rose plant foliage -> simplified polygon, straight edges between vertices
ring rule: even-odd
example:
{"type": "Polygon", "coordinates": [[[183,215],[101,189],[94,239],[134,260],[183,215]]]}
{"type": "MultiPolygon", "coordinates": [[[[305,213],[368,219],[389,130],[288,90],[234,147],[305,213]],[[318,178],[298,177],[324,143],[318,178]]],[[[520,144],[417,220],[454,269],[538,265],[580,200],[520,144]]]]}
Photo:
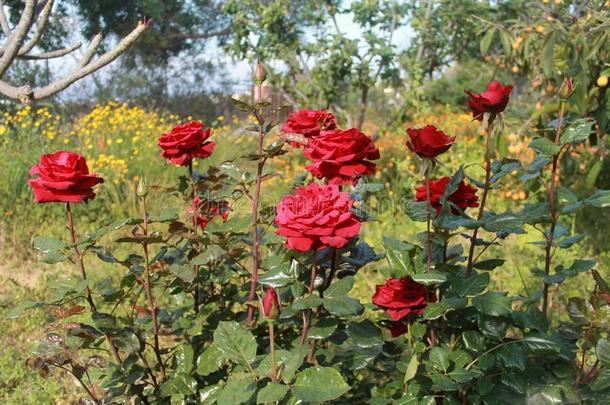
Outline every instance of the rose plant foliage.
{"type": "Polygon", "coordinates": [[[142,180],[135,192],[142,214],[119,220],[93,232],[84,232],[79,216],[104,180],[89,171],[84,157],[66,150],[42,156],[31,172],[35,202],[65,203],[68,235],[38,236],[33,243],[46,263],[72,262],[76,275],[49,286],[50,298],[45,302],[20,302],[13,315],[34,307],[45,309],[48,321],[42,341],[26,363],[44,376],[58,371],[70,373],[81,385],[88,402],[99,403],[297,404],[304,403],[434,404],[603,403],[610,395],[610,341],[608,335],[610,288],[596,270],[596,262],[582,257],[570,263],[555,263],[552,252],[569,248],[583,238],[564,224],[582,206],[610,207],[610,191],[600,190],[583,199],[562,185],[556,166],[567,149],[585,140],[593,128],[566,110],[570,94],[561,93],[559,114],[546,135],[533,140],[530,146],[539,154],[528,168],[509,158],[496,159],[492,138],[502,136],[502,114],[509,105],[511,87],[493,81],[481,94],[469,91],[469,108],[486,130],[480,140],[484,176],[474,164],[455,168],[452,177],[433,177],[456,139],[431,126],[406,131],[404,151],[419,156],[421,182],[398,215],[407,215],[425,231],[399,239],[384,237],[383,256],[358,238],[368,218],[367,200],[379,187],[364,180],[375,172],[379,151],[370,137],[357,129],[342,129],[330,112],[305,110],[291,114],[278,135],[268,118],[277,112],[263,97],[264,68],[256,68],[258,92],[253,105],[235,99],[235,105],[255,118],[256,124],[247,129],[258,139],[258,148],[239,160],[197,171],[192,160],[208,158],[214,150],[213,131],[200,122],[188,122],[159,137],[162,158],[185,169],[175,186],[142,180]],[[487,250],[513,235],[536,231],[543,261],[531,265],[539,284],[529,286],[527,296],[509,296],[492,284],[490,273],[503,271],[504,260],[487,250]],[[301,153],[311,161],[307,179],[279,201],[267,205],[261,197],[271,172],[265,163],[284,153],[301,153]],[[532,202],[519,211],[491,212],[485,205],[507,175],[515,172],[525,181],[542,183],[549,192],[546,200],[532,202]],[[552,317],[548,294],[583,272],[596,281],[590,299],[570,299],[567,318],[552,317]],[[350,294],[355,280],[369,277],[375,267],[386,280],[368,293],[373,303],[364,305],[350,294]],[[158,192],[176,196],[176,204],[153,216],[146,207],[158,192]],[[97,270],[89,257],[103,261],[106,277],[86,277],[97,270]],[[241,200],[252,208],[248,214],[231,210],[241,200]]]}

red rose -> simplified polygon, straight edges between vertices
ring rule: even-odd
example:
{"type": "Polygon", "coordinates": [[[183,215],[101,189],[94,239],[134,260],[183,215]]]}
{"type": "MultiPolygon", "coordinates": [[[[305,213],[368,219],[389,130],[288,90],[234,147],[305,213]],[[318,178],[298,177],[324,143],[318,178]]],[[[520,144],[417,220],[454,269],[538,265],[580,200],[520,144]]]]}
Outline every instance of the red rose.
{"type": "Polygon", "coordinates": [[[341,248],[347,244],[349,240],[358,234],[360,227],[360,220],[350,211],[353,203],[348,193],[342,192],[334,185],[320,185],[315,182],[305,187],[298,187],[293,194],[285,196],[276,207],[276,213],[275,223],[278,227],[277,234],[287,237],[286,242],[287,248],[303,252],[313,249],[318,250],[327,247],[341,248]]]}
{"type": "Polygon", "coordinates": [[[384,285],[377,285],[375,293],[372,298],[372,302],[376,305],[385,309],[387,313],[395,322],[411,314],[418,315],[422,313],[429,302],[436,302],[435,294],[431,294],[427,287],[414,281],[409,277],[404,277],[399,279],[392,278],[388,279],[384,285]]]}
{"type": "MultiPolygon", "coordinates": [[[[203,200],[198,196],[196,196],[193,203],[196,208],[197,214],[197,222],[198,226],[205,230],[208,224],[214,217],[219,216],[225,221],[228,219],[229,207],[228,202],[223,200],[219,201],[203,200]]],[[[193,207],[190,207],[188,211],[189,216],[193,216],[193,207]]]]}
{"type": "MultiPolygon", "coordinates": [[[[461,181],[456,191],[446,199],[451,202],[463,210],[469,207],[477,207],[479,206],[475,188],[461,181]]],[[[432,207],[436,208],[437,212],[440,212],[441,208],[440,200],[445,191],[446,186],[450,183],[450,177],[443,177],[439,179],[430,179],[430,200],[432,207]]],[[[426,188],[425,183],[416,188],[416,201],[427,201],[427,197],[426,188]]]]}
{"type": "Polygon", "coordinates": [[[163,149],[162,156],[178,166],[186,166],[191,164],[193,158],[206,158],[210,156],[214,150],[215,146],[215,142],[207,140],[211,135],[211,129],[204,129],[203,123],[196,121],[192,121],[187,123],[175,126],[171,131],[162,135],[157,144],[163,149]]]}
{"type": "Polygon", "coordinates": [[[276,319],[279,315],[280,309],[280,305],[277,293],[273,288],[268,288],[262,300],[262,305],[261,311],[264,317],[272,319],[276,319]]]}
{"type": "Polygon", "coordinates": [[[39,164],[33,166],[29,172],[30,176],[37,176],[39,177],[28,180],[28,184],[34,191],[35,199],[36,203],[53,202],[85,202],[95,197],[92,187],[100,183],[103,183],[103,179],[94,173],[90,173],[84,157],[73,152],[67,151],[59,151],[54,153],[41,155],[39,164]]]}
{"type": "Polygon", "coordinates": [[[317,136],[310,139],[304,150],[304,155],[312,160],[312,164],[306,167],[316,178],[326,178],[329,184],[341,185],[350,183],[355,185],[359,178],[365,175],[372,175],[375,171],[375,164],[369,160],[375,160],[380,158],[379,150],[370,138],[356,128],[345,130],[333,130],[323,131],[317,136]]]}
{"type": "Polygon", "coordinates": [[[308,138],[314,136],[318,135],[321,131],[335,129],[336,127],[336,119],[333,114],[325,111],[304,109],[291,113],[282,127],[282,131],[286,133],[291,133],[300,134],[308,138]]]}
{"type": "Polygon", "coordinates": [[[423,128],[417,129],[408,127],[407,132],[410,138],[407,142],[407,147],[413,152],[422,158],[432,159],[448,150],[455,141],[455,137],[448,136],[443,132],[437,129],[435,126],[428,125],[423,128]]]}
{"type": "Polygon", "coordinates": [[[492,81],[487,85],[487,90],[479,94],[474,93],[470,91],[465,91],[469,96],[468,105],[473,113],[473,118],[477,120],[482,121],[484,113],[500,113],[504,111],[509,101],[509,95],[513,88],[511,85],[505,86],[496,81],[492,81]]]}

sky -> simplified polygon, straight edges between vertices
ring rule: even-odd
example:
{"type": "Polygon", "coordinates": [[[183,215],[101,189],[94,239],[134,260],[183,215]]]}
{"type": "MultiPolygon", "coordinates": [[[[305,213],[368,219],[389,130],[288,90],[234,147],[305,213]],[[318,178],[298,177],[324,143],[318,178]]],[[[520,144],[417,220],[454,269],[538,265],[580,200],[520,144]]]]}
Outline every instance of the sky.
{"type": "MultiPolygon", "coordinates": [[[[215,41],[210,41],[206,46],[205,51],[201,57],[216,61],[217,66],[222,67],[216,70],[216,77],[209,79],[211,86],[215,83],[222,83],[224,87],[229,82],[232,94],[247,90],[250,85],[252,68],[247,61],[234,60],[225,54],[215,41]]],[[[94,88],[92,77],[86,77],[69,88],[60,96],[65,100],[77,99],[89,96],[94,88]]],[[[360,28],[354,21],[351,13],[337,14],[337,22],[342,32],[350,39],[360,39],[362,34],[360,28]]],[[[77,51],[73,55],[63,58],[50,61],[51,70],[57,72],[58,76],[67,74],[73,67],[82,51],[77,51]]],[[[408,26],[401,26],[394,33],[393,42],[399,51],[408,46],[412,32],[408,26]]],[[[101,81],[112,80],[112,66],[108,66],[96,73],[96,78],[101,81]]],[[[176,76],[182,75],[184,61],[177,57],[173,62],[175,70],[180,73],[176,76]]],[[[79,37],[79,32],[74,32],[70,43],[82,41],[85,50],[88,40],[79,37]]]]}

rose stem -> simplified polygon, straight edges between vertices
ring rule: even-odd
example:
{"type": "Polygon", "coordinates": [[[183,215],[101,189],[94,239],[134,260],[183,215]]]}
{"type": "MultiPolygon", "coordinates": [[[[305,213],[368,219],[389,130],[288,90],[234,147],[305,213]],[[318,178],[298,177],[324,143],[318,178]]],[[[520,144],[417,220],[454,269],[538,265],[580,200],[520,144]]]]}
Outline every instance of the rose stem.
{"type": "MultiPolygon", "coordinates": [[[[316,253],[315,249],[313,252],[313,256],[310,273],[310,280],[308,288],[308,295],[311,296],[313,292],[315,286],[316,266],[316,253]]],[[[300,339],[300,345],[303,345],[308,332],[310,322],[311,314],[311,308],[304,313],[303,320],[303,328],[302,333],[300,339]]]]}
{"type": "Polygon", "coordinates": [[[432,262],[432,242],[431,225],[432,207],[430,197],[430,165],[433,163],[429,160],[426,165],[424,174],[425,178],[426,195],[427,205],[427,272],[431,272],[432,262]]]}
{"type": "MultiPolygon", "coordinates": [[[[198,244],[195,239],[197,235],[197,211],[198,207],[196,205],[196,187],[194,175],[193,171],[192,160],[188,166],[189,175],[191,183],[192,215],[193,215],[192,222],[192,231],[193,239],[192,244],[194,249],[198,251],[198,244]]],[[[199,265],[193,265],[194,277],[194,310],[195,314],[199,314],[199,290],[200,286],[199,281],[199,265]]]]}
{"type": "MultiPolygon", "coordinates": [[[[486,164],[485,171],[485,179],[481,201],[477,217],[477,222],[481,219],[483,215],[488,193],[490,188],[491,166],[492,142],[493,123],[495,119],[495,113],[491,113],[488,119],[487,132],[485,160],[486,164]]],[[[474,230],[471,238],[466,272],[464,276],[468,277],[472,274],[472,270],[474,253],[477,236],[480,228],[477,226],[474,230]]]]}
{"type": "MultiPolygon", "coordinates": [[[[253,253],[252,251],[253,261],[251,283],[248,298],[248,311],[246,321],[247,325],[253,322],[255,307],[251,305],[255,298],[256,294],[256,286],[258,281],[259,261],[259,242],[257,224],[258,226],[258,210],[261,188],[263,167],[265,163],[265,158],[259,157],[255,182],[255,192],[252,201],[252,241],[253,253]]],[[[258,154],[262,156],[263,150],[263,142],[264,134],[263,129],[264,119],[262,115],[262,106],[256,113],[258,124],[258,154]]],[[[259,97],[262,97],[262,83],[257,85],[259,97]]]]}
{"type": "MultiPolygon", "coordinates": [[[[145,275],[144,286],[147,298],[149,310],[151,313],[153,334],[154,336],[154,350],[164,380],[166,378],[165,367],[162,360],[159,343],[159,332],[156,308],[153,297],[150,280],[150,265],[149,258],[148,243],[144,240],[142,243],[144,253],[145,267],[145,275]]],[[[144,237],[148,236],[148,224],[146,204],[146,197],[141,197],[141,206],[143,222],[142,228],[144,237]]]]}
{"type": "MultiPolygon", "coordinates": [[[[76,238],[72,212],[70,203],[66,203],[66,205],[68,228],[73,246],[73,250],[76,257],[82,280],[83,279],[86,283],[87,278],[82,254],[78,248],[76,242],[76,238]]],[[[106,333],[105,335],[109,343],[109,346],[115,360],[119,364],[123,364],[118,351],[118,350],[114,344],[110,335],[106,333]]],[[[86,297],[92,312],[96,314],[97,310],[92,298],[91,291],[88,284],[85,289],[86,297]]]]}
{"type": "MultiPolygon", "coordinates": [[[[559,179],[557,173],[559,160],[562,147],[557,153],[553,155],[550,181],[548,186],[551,224],[549,233],[546,237],[545,254],[545,265],[544,272],[547,277],[550,273],[550,269],[552,256],[552,250],[554,239],[554,234],[558,217],[555,201],[556,187],[559,182],[559,179]]],[[[564,101],[561,99],[555,138],[555,145],[559,144],[563,120],[565,105],[564,101]]],[[[547,315],[548,305],[548,300],[549,284],[545,283],[543,279],[543,296],[542,311],[545,316],[547,315]]]]}
{"type": "Polygon", "coordinates": [[[273,382],[277,381],[277,372],[275,352],[275,341],[274,326],[274,322],[270,321],[268,323],[268,328],[270,343],[270,354],[271,358],[272,376],[272,380],[273,382]]]}

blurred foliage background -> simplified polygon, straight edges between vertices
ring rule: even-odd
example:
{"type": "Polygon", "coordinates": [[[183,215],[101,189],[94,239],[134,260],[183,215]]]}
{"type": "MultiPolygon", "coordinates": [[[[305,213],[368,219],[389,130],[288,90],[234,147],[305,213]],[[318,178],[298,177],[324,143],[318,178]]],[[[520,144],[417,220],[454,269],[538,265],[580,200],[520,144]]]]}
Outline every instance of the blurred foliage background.
{"type": "MultiPolygon", "coordinates": [[[[111,36],[125,35],[143,16],[155,19],[143,38],[119,62],[58,97],[33,106],[20,106],[0,99],[0,259],[0,345],[11,348],[0,355],[0,403],[67,403],[77,389],[70,380],[49,383],[27,378],[21,358],[30,350],[36,318],[20,324],[5,319],[5,313],[25,294],[44,295],[44,281],[63,271],[31,263],[31,238],[36,234],[64,233],[62,207],[36,206],[26,182],[29,169],[41,153],[67,148],[82,153],[107,183],[86,209],[79,207],[77,227],[83,232],[137,211],[134,188],[142,175],[160,185],[171,183],[180,170],[164,164],[156,144],[159,135],[181,121],[199,118],[214,129],[217,151],[196,170],[238,158],[253,147],[255,140],[243,133],[251,118],[233,109],[229,97],[250,98],[251,85],[249,66],[259,59],[269,67],[269,92],[274,102],[295,108],[325,108],[338,115],[341,125],[359,127],[374,138],[383,155],[372,182],[383,184],[383,189],[366,204],[378,222],[367,223],[362,237],[375,247],[381,247],[381,236],[401,237],[418,229],[402,212],[401,203],[411,196],[419,174],[405,147],[405,128],[432,123],[459,140],[440,172],[447,176],[460,164],[480,164],[483,151],[480,125],[465,110],[465,89],[481,91],[491,79],[514,85],[511,104],[505,115],[503,135],[497,139],[499,150],[523,162],[530,162],[534,154],[527,146],[557,112],[557,90],[565,77],[573,77],[576,89],[567,106],[570,115],[595,119],[595,133],[583,147],[572,150],[562,161],[561,183],[576,193],[589,196],[596,188],[610,189],[610,164],[608,134],[610,127],[610,97],[607,92],[610,73],[610,1],[519,0],[505,1],[448,0],[338,0],[114,1],[69,0],[58,4],[41,49],[59,49],[75,37],[88,38],[100,30],[111,36]],[[81,28],[69,33],[69,24],[81,28]]],[[[595,257],[608,277],[610,211],[588,207],[568,226],[589,236],[574,250],[559,254],[595,257]]],[[[496,249],[510,251],[504,273],[496,272],[494,282],[515,294],[527,289],[531,261],[539,261],[543,252],[524,238],[510,238],[496,249]]],[[[273,169],[281,174],[267,180],[264,207],[273,207],[282,194],[305,176],[305,162],[299,152],[286,153],[273,169]]],[[[519,209],[526,201],[545,200],[545,191],[535,182],[525,184],[509,176],[504,181],[515,187],[494,197],[490,203],[497,209],[519,209]]],[[[35,83],[51,80],[57,67],[22,60],[10,74],[35,83]]],[[[377,280],[359,276],[356,293],[367,303],[377,280]]],[[[560,290],[564,298],[592,285],[584,277],[579,284],[560,290]]],[[[22,0],[4,1],[14,22],[22,0]]],[[[150,210],[159,210],[170,201],[157,198],[150,210]]]]}

